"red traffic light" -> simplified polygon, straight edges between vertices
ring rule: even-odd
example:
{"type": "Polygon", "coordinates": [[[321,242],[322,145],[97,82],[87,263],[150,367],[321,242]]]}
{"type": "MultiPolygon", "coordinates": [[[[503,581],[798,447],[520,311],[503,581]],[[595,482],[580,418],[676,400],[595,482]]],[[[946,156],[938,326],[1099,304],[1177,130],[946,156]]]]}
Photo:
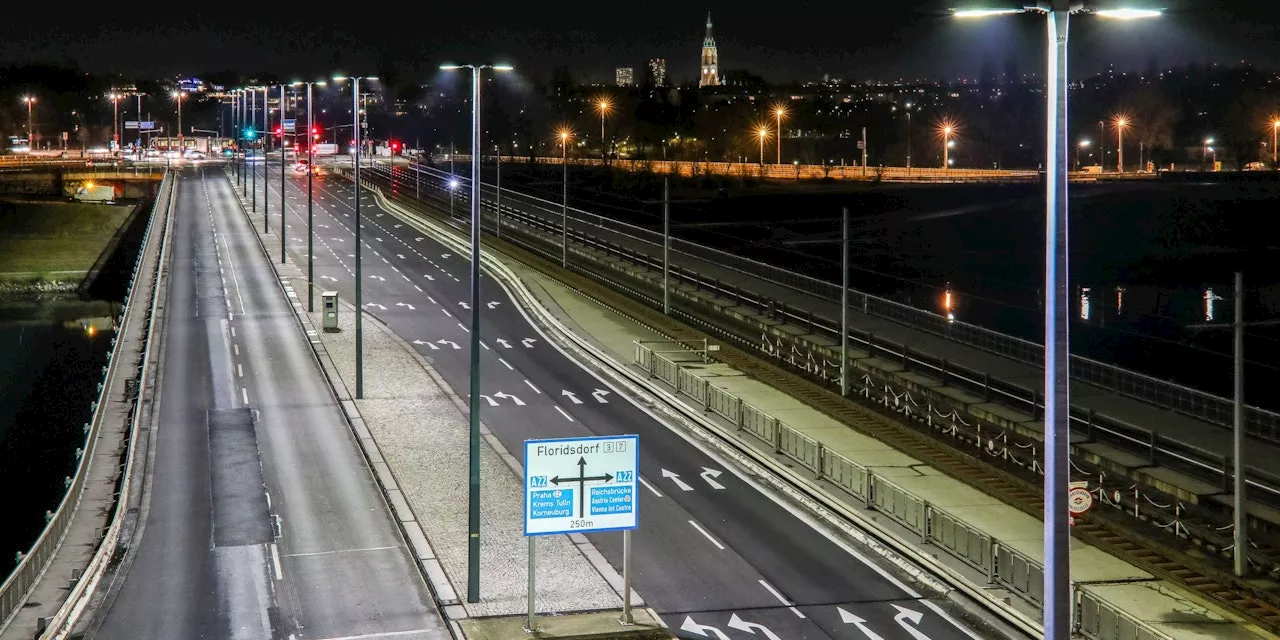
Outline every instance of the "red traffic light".
{"type": "Polygon", "coordinates": [[[282,133],[282,127],[278,125],[275,129],[275,134],[279,137],[282,133]]]}
{"type": "Polygon", "coordinates": [[[392,141],[390,144],[391,149],[394,151],[398,151],[400,147],[400,143],[397,141],[392,141]]]}

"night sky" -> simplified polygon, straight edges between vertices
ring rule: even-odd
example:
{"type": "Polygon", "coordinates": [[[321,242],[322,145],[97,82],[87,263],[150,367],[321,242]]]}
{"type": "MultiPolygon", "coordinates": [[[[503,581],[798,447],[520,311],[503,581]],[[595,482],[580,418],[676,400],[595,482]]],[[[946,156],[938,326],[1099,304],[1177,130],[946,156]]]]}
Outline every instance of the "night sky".
{"type": "MultiPolygon", "coordinates": [[[[482,3],[187,3],[141,4],[122,12],[145,17],[137,21],[121,17],[120,4],[104,5],[65,21],[57,11],[34,12],[32,2],[6,9],[7,34],[0,41],[0,65],[32,62],[75,63],[89,72],[119,72],[156,76],[230,70],[249,74],[264,71],[301,77],[335,72],[372,72],[379,61],[393,56],[408,74],[429,80],[440,61],[506,60],[529,75],[545,77],[553,66],[566,65],[581,80],[612,82],[614,66],[634,66],[638,77],[648,57],[666,57],[673,81],[694,79],[706,10],[712,11],[722,69],[746,69],[771,81],[814,80],[825,74],[851,79],[976,77],[985,63],[1001,70],[1014,58],[1021,73],[1030,73],[1043,67],[1044,18],[1020,15],[975,22],[950,19],[943,10],[956,2],[917,1],[877,3],[844,2],[736,3],[714,0],[697,3],[609,3],[562,0],[553,4],[493,1],[482,3]]],[[[1244,60],[1266,68],[1280,67],[1280,21],[1272,3],[1250,0],[1162,0],[1171,13],[1157,20],[1126,23],[1089,17],[1072,19],[1072,77],[1097,73],[1113,63],[1117,70],[1141,71],[1153,64],[1160,68],[1191,62],[1229,64],[1244,60]]]]}

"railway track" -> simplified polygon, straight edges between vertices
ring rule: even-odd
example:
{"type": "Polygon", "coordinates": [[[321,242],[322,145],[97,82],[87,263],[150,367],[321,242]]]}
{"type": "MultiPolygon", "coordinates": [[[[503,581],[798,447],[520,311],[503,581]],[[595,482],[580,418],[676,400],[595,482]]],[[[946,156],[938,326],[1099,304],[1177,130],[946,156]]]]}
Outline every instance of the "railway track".
{"type": "MultiPolygon", "coordinates": [[[[553,249],[535,246],[538,240],[512,242],[510,233],[504,231],[504,239],[484,238],[486,245],[672,340],[700,341],[709,337],[723,342],[716,359],[796,398],[847,426],[941,470],[982,492],[1040,519],[1044,500],[1039,476],[1028,468],[976,456],[943,438],[922,422],[906,419],[882,402],[855,394],[845,398],[832,388],[831,382],[761,353],[758,332],[682,299],[672,298],[672,317],[661,313],[661,290],[648,291],[645,286],[572,265],[569,272],[542,254],[553,249]]],[[[1117,510],[1097,509],[1076,520],[1071,535],[1129,562],[1154,575],[1186,587],[1274,633],[1280,633],[1280,585],[1270,580],[1244,580],[1213,564],[1214,557],[1194,541],[1117,510]]],[[[390,199],[459,229],[467,228],[431,206],[400,193],[392,193],[390,199]]],[[[374,183],[390,187],[385,176],[370,175],[374,183]]]]}

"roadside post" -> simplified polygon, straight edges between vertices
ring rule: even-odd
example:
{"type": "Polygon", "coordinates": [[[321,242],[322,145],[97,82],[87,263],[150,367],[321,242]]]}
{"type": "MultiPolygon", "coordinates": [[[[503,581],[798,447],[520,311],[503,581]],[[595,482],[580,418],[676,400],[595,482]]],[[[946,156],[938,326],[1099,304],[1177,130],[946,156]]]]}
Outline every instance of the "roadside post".
{"type": "Polygon", "coordinates": [[[623,625],[634,624],[631,608],[631,532],[638,524],[638,435],[526,440],[524,460],[524,534],[528,540],[528,617],[524,631],[536,634],[536,573],[535,538],[540,535],[579,534],[619,531],[623,532],[623,611],[619,621],[623,625]]]}

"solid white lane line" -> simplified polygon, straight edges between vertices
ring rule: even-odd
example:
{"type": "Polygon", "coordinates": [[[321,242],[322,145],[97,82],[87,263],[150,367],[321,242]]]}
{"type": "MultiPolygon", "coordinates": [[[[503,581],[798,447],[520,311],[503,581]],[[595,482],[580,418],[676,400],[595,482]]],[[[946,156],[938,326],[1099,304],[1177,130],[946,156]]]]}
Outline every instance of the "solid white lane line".
{"type": "Polygon", "coordinates": [[[465,332],[470,333],[470,330],[460,322],[456,324],[465,332]]]}
{"type": "Polygon", "coordinates": [[[535,392],[539,394],[543,393],[532,383],[525,378],[524,383],[535,392]]]}
{"type": "Polygon", "coordinates": [[[574,420],[562,407],[556,406],[556,410],[564,417],[571,422],[574,422],[574,420]]]}
{"type": "Polygon", "coordinates": [[[510,370],[514,370],[514,368],[509,363],[504,360],[506,359],[499,358],[499,361],[510,370]]]}
{"type": "Polygon", "coordinates": [[[383,638],[399,637],[413,635],[430,635],[439,631],[432,629],[416,629],[411,630],[388,632],[383,632],[317,639],[318,640],[375,640],[383,638]]]}
{"type": "Polygon", "coordinates": [[[689,524],[691,525],[707,539],[719,549],[724,551],[725,547],[698,524],[693,520],[688,520],[689,524]]]}
{"type": "Polygon", "coordinates": [[[277,581],[283,579],[283,571],[278,550],[277,544],[273,542],[270,544],[272,560],[277,581]]]}
{"type": "Polygon", "coordinates": [[[660,492],[652,485],[642,477],[638,478],[642,484],[653,493],[656,497],[660,498],[663,497],[662,493],[660,492]]]}
{"type": "Polygon", "coordinates": [[[803,618],[807,617],[795,607],[793,602],[788,600],[774,587],[766,581],[762,579],[758,580],[758,582],[777,599],[783,604],[787,606],[794,614],[803,619],[803,618]]]}

